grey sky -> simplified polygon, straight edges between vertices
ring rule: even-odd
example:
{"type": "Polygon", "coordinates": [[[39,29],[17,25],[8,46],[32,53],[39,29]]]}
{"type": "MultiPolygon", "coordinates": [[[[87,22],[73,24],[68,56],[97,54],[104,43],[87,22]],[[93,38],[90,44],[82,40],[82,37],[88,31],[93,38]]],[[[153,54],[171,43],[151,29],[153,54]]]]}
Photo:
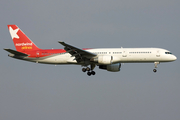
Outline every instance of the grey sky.
{"type": "Polygon", "coordinates": [[[180,13],[180,0],[174,0],[105,0],[50,0],[46,1],[42,0],[31,0],[27,1],[23,0],[1,0],[0,9],[1,20],[0,25],[1,26],[0,33],[1,36],[0,45],[1,60],[0,65],[0,119],[3,120],[86,120],[115,120],[119,119],[124,120],[179,120],[180,116],[180,74],[179,70],[180,66],[179,60],[169,63],[161,63],[158,67],[158,73],[153,73],[154,64],[123,64],[120,72],[116,73],[112,73],[95,68],[97,75],[89,77],[85,74],[81,72],[81,66],[71,65],[67,65],[57,66],[31,63],[10,58],[7,52],[2,49],[7,48],[15,49],[6,24],[17,24],[29,38],[39,47],[44,49],[49,48],[56,48],[61,49],[64,47],[56,41],[64,41],[80,48],[119,47],[158,47],[170,50],[174,54],[179,58],[180,52],[179,48],[180,42],[180,13]]]}

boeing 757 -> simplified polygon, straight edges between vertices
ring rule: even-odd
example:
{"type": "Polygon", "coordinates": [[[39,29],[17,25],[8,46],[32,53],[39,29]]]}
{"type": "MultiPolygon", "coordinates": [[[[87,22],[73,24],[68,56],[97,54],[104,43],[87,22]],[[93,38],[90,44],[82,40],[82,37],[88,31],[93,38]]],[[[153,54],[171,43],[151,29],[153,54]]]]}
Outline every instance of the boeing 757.
{"type": "Polygon", "coordinates": [[[14,25],[8,25],[8,28],[16,49],[17,50],[7,49],[3,49],[11,53],[7,56],[18,59],[37,63],[51,64],[55,65],[70,64],[74,64],[83,66],[82,71],[87,73],[88,76],[95,75],[94,67],[98,66],[100,70],[101,69],[106,70],[112,72],[116,72],[120,71],[121,65],[121,63],[154,63],[154,67],[153,72],[157,72],[157,65],[161,62],[171,62],[176,60],[177,59],[175,55],[174,55],[169,51],[165,49],[159,48],[107,48],[85,49],[81,49],[61,41],[58,42],[65,47],[63,48],[65,49],[41,49],[36,46],[23,32],[18,26],[14,25]]]}

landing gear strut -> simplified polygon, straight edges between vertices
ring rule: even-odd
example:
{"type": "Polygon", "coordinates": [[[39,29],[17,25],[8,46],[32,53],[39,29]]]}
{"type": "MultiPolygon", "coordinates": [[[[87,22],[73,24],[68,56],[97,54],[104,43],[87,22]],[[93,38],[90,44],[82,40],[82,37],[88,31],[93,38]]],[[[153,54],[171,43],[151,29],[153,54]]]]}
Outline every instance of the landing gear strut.
{"type": "Polygon", "coordinates": [[[85,72],[87,71],[87,75],[89,76],[97,74],[95,73],[96,72],[92,70],[96,67],[94,66],[96,65],[92,64],[90,69],[89,67],[86,68],[82,68],[82,71],[85,72]]]}
{"type": "MultiPolygon", "coordinates": [[[[154,64],[155,68],[159,67],[157,65],[161,63],[159,62],[154,62],[154,64]]],[[[155,69],[153,69],[153,72],[156,73],[158,71],[155,69]]]]}

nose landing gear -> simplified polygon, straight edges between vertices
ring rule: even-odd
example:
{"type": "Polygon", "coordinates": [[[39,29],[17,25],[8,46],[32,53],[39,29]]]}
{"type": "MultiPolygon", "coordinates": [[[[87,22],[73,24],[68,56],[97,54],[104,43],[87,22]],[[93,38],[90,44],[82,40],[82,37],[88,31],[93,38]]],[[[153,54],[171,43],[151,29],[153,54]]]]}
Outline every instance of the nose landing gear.
{"type": "MultiPolygon", "coordinates": [[[[154,62],[154,64],[155,68],[159,67],[157,65],[161,63],[159,62],[154,62]]],[[[155,69],[153,69],[153,72],[156,73],[158,71],[155,69]]]]}

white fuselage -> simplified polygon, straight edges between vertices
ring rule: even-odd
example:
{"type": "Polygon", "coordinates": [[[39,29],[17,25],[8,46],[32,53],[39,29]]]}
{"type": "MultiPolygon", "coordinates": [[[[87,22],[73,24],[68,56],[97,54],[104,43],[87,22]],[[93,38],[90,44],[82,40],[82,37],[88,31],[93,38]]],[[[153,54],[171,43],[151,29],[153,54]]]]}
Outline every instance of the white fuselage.
{"type": "MultiPolygon", "coordinates": [[[[102,48],[98,49],[90,49],[86,51],[97,54],[97,57],[102,56],[112,56],[112,59],[113,57],[112,63],[126,63],[145,62],[169,62],[173,61],[177,59],[176,56],[173,55],[167,50],[159,48],[102,48]]],[[[30,57],[23,58],[26,60],[34,62],[49,64],[77,64],[77,60],[76,62],[75,57],[72,56],[68,53],[62,53],[58,54],[55,54],[47,57],[35,58],[28,58],[30,57]]],[[[83,62],[82,64],[84,64],[83,62]]],[[[98,63],[97,64],[98,66],[98,63]]]]}

